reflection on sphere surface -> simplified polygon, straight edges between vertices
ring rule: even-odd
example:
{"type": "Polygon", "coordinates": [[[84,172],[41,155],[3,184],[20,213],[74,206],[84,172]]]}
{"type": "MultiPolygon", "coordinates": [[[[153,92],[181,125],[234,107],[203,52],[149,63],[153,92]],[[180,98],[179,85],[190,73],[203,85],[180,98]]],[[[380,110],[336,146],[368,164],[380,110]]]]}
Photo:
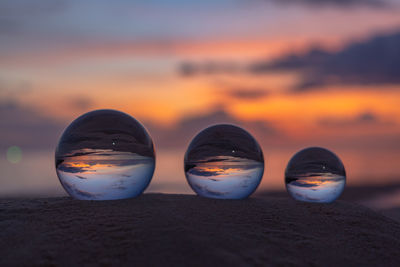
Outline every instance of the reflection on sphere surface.
{"type": "Polygon", "coordinates": [[[337,199],[343,191],[346,180],[346,175],[344,167],[340,159],[333,153],[326,149],[318,147],[310,147],[300,151],[293,156],[286,167],[285,176],[286,189],[293,198],[300,201],[311,202],[330,203],[337,199]]]}
{"type": "Polygon", "coordinates": [[[207,128],[201,132],[193,139],[188,148],[184,160],[185,174],[188,182],[192,189],[199,195],[204,197],[226,199],[239,199],[246,198],[254,192],[261,181],[264,169],[264,162],[262,150],[255,139],[246,131],[234,125],[221,124],[207,128]]]}
{"type": "Polygon", "coordinates": [[[131,116],[115,110],[97,110],[85,114],[74,120],[64,132],[58,144],[55,157],[57,174],[61,183],[66,191],[73,197],[79,199],[96,200],[123,199],[138,196],[146,189],[152,178],[155,166],[155,154],[152,140],[143,126],[131,116]]]}

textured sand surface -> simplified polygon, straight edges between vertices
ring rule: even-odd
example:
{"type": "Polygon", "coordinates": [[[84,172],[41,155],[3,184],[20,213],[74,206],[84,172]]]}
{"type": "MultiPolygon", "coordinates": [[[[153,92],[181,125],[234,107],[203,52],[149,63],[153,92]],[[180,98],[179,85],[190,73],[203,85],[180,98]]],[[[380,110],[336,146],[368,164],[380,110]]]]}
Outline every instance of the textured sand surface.
{"type": "Polygon", "coordinates": [[[295,202],[289,198],[271,197],[261,197],[238,201],[206,199],[194,196],[177,195],[147,194],[135,199],[112,201],[79,201],[68,198],[34,199],[0,199],[0,266],[11,265],[45,265],[54,264],[63,266],[80,265],[160,265],[175,266],[238,265],[331,266],[400,266],[400,224],[359,205],[341,201],[331,204],[311,204],[295,202]]]}

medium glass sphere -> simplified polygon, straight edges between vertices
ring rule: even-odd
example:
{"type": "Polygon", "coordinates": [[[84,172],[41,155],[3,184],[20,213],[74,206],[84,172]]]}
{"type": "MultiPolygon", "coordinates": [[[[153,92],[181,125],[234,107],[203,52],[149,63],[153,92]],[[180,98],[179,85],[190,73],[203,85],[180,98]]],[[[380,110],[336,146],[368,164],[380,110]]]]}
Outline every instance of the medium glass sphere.
{"type": "Polygon", "coordinates": [[[62,185],[69,195],[77,199],[94,200],[105,200],[131,198],[139,195],[144,191],[151,181],[155,167],[155,153],[151,137],[140,123],[127,114],[113,110],[97,110],[85,114],[73,121],[64,132],[57,147],[55,155],[56,172],[62,185]]]}
{"type": "Polygon", "coordinates": [[[300,201],[311,202],[330,203],[337,199],[341,194],[345,186],[346,180],[346,175],[344,166],[339,158],[333,153],[326,149],[318,147],[310,147],[300,151],[293,156],[286,167],[285,176],[286,189],[293,198],[300,201]]]}
{"type": "Polygon", "coordinates": [[[184,169],[187,180],[192,189],[199,195],[204,197],[224,199],[239,199],[246,198],[254,192],[261,181],[264,169],[264,162],[262,150],[256,140],[246,131],[234,125],[220,124],[205,129],[198,134],[191,142],[186,152],[184,159],[184,169]]]}

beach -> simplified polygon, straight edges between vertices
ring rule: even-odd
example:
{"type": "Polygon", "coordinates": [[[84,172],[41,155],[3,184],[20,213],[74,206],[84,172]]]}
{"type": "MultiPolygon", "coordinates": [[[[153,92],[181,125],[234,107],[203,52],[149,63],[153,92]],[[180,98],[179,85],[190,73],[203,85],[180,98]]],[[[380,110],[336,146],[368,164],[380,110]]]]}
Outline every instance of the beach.
{"type": "Polygon", "coordinates": [[[398,266],[400,259],[400,224],[394,220],[358,204],[341,200],[331,204],[317,204],[296,202],[286,196],[265,195],[255,196],[245,200],[218,200],[189,195],[155,194],[145,194],[137,198],[124,200],[102,201],[81,201],[66,197],[57,198],[13,199],[0,199],[0,250],[0,265],[58,265],[62,266],[79,265],[95,265],[184,266],[227,265],[240,266],[247,265],[320,266],[398,266]]]}

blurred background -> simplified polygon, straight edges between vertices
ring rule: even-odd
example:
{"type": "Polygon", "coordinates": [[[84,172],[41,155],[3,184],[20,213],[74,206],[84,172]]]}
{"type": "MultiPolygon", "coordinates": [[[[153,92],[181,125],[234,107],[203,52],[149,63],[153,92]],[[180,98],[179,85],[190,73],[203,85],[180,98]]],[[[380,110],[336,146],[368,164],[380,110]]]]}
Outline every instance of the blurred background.
{"type": "Polygon", "coordinates": [[[365,192],[355,188],[381,188],[380,194],[373,200],[370,193],[366,193],[372,206],[384,203],[387,207],[400,204],[400,0],[207,0],[199,1],[165,0],[134,1],[120,0],[35,0],[1,0],[0,8],[0,196],[57,196],[66,195],[57,178],[54,165],[54,151],[62,131],[78,116],[93,109],[110,108],[126,112],[142,122],[149,131],[156,146],[157,158],[156,173],[147,192],[192,193],[183,174],[183,157],[186,147],[195,134],[210,124],[226,122],[244,127],[258,140],[263,149],[266,162],[264,178],[257,192],[284,190],[283,174],[285,166],[294,153],[307,146],[321,146],[330,149],[342,159],[348,174],[348,192],[365,192]]]}

